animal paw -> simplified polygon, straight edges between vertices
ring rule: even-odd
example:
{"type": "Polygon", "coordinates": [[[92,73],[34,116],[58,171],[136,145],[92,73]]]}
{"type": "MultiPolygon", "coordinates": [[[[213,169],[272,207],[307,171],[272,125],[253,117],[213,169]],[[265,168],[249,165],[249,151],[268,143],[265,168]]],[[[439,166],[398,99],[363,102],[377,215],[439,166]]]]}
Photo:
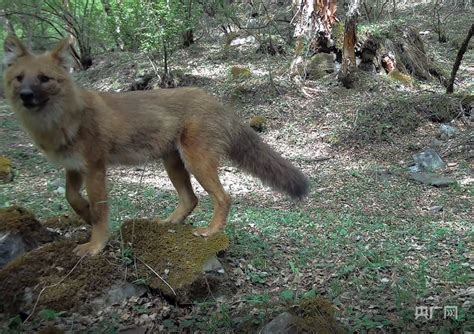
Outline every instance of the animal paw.
{"type": "Polygon", "coordinates": [[[97,254],[100,253],[105,246],[105,244],[98,243],[94,242],[88,242],[77,246],[73,251],[76,255],[80,256],[80,257],[88,255],[92,256],[97,254]]]}
{"type": "Polygon", "coordinates": [[[204,228],[197,228],[193,229],[193,234],[196,236],[206,237],[211,236],[219,232],[219,229],[215,229],[208,227],[204,228]]]}

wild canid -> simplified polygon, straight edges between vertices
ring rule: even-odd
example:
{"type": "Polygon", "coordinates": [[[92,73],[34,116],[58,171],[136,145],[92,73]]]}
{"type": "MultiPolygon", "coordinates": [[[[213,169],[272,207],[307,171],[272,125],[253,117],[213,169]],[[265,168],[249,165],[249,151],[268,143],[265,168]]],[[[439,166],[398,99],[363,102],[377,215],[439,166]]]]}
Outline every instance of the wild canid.
{"type": "Polygon", "coordinates": [[[66,38],[54,49],[39,55],[32,54],[15,35],[8,35],[4,43],[6,70],[4,74],[5,96],[25,130],[50,161],[66,169],[66,198],[75,212],[93,226],[90,241],[76,247],[75,253],[81,256],[87,254],[94,255],[102,250],[108,240],[108,209],[106,185],[106,169],[113,164],[139,164],[152,159],[162,159],[166,170],[179,196],[179,203],[176,209],[165,221],[172,223],[182,222],[192,211],[198,202],[190,183],[190,173],[194,176],[212,198],[214,206],[213,217],[208,227],[194,229],[194,235],[209,236],[223,229],[229,212],[231,200],[219,181],[218,166],[222,157],[228,157],[238,167],[261,179],[266,184],[295,198],[301,198],[308,193],[308,181],[302,173],[264,143],[250,127],[242,124],[237,118],[213,97],[198,88],[165,89],[119,93],[110,93],[85,90],[76,86],[67,70],[70,40],[66,38]],[[88,201],[81,194],[83,182],[88,196],[88,201]]]}

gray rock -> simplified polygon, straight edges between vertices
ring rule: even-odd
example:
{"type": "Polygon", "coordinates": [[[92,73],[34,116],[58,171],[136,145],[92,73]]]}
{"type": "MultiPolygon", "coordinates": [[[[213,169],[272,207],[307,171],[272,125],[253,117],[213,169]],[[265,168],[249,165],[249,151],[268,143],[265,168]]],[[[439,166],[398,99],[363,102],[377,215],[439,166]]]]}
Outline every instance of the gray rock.
{"type": "Polygon", "coordinates": [[[20,235],[10,232],[0,232],[0,268],[2,267],[15,258],[25,253],[28,248],[23,239],[20,235]]]}
{"type": "Polygon", "coordinates": [[[55,179],[49,182],[48,181],[48,186],[55,189],[59,187],[61,187],[65,185],[65,181],[63,179],[59,178],[57,179],[55,179]]]}
{"type": "Polygon", "coordinates": [[[265,325],[259,333],[264,334],[288,334],[305,333],[298,324],[299,322],[299,318],[287,312],[284,312],[265,325]]]}
{"type": "Polygon", "coordinates": [[[458,132],[457,128],[447,124],[441,124],[439,130],[440,133],[439,136],[441,139],[446,140],[455,137],[458,132]]]}
{"type": "Polygon", "coordinates": [[[23,208],[15,206],[0,209],[0,226],[2,226],[2,230],[0,233],[0,268],[19,256],[55,239],[57,236],[54,232],[49,231],[35,218],[33,214],[23,208]]]}
{"type": "Polygon", "coordinates": [[[111,285],[103,295],[93,300],[92,304],[96,306],[97,309],[102,309],[112,305],[121,303],[125,299],[133,297],[139,297],[146,293],[147,289],[145,287],[122,281],[118,281],[111,285]]]}
{"type": "Polygon", "coordinates": [[[429,185],[437,187],[446,187],[456,182],[455,180],[448,177],[445,177],[437,175],[432,173],[422,172],[414,172],[410,173],[410,178],[418,182],[429,185]]]}
{"type": "Polygon", "coordinates": [[[432,206],[434,207],[430,207],[429,210],[432,213],[439,213],[443,211],[444,210],[443,206],[432,206]]]}
{"type": "Polygon", "coordinates": [[[424,151],[420,153],[413,155],[414,163],[415,161],[415,166],[413,166],[409,169],[413,172],[422,171],[431,171],[441,169],[445,167],[446,165],[437,152],[433,148],[429,148],[424,151]]]}
{"type": "Polygon", "coordinates": [[[65,194],[65,188],[61,186],[60,186],[52,192],[54,192],[54,193],[62,195],[63,194],[65,194]]]}
{"type": "Polygon", "coordinates": [[[212,257],[207,260],[207,261],[203,266],[203,272],[207,273],[211,273],[224,274],[225,272],[223,265],[221,263],[216,256],[212,256],[212,257]]]}
{"type": "Polygon", "coordinates": [[[256,43],[256,40],[254,36],[250,36],[246,37],[238,38],[233,39],[231,43],[229,44],[232,46],[239,46],[247,44],[251,44],[256,43]]]}

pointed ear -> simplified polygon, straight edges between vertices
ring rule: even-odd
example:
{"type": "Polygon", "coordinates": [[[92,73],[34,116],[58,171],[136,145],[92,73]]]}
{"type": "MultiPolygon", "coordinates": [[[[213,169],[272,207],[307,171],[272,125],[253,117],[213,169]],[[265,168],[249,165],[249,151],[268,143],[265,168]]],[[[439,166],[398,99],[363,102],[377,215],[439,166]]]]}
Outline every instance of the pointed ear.
{"type": "Polygon", "coordinates": [[[9,34],[6,38],[4,42],[4,63],[7,67],[11,65],[19,58],[28,55],[29,53],[27,49],[18,38],[18,37],[13,34],[9,34]]]}
{"type": "Polygon", "coordinates": [[[70,48],[73,44],[73,38],[70,34],[69,36],[61,41],[51,52],[51,57],[61,66],[68,70],[73,66],[73,61],[72,56],[70,50],[70,48]]]}

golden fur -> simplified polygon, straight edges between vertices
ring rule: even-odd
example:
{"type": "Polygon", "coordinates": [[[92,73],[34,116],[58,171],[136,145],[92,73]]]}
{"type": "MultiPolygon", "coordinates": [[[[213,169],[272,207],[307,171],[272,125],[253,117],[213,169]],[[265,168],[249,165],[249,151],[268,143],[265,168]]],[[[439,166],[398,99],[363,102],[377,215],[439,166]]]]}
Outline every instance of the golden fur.
{"type": "Polygon", "coordinates": [[[288,193],[293,197],[299,198],[307,194],[308,186],[306,178],[294,167],[264,143],[248,126],[244,125],[216,99],[198,88],[167,89],[121,93],[107,93],[80,89],[75,85],[66,68],[69,41],[65,40],[55,49],[40,55],[35,55],[28,51],[15,36],[9,35],[5,41],[5,49],[7,69],[4,76],[7,99],[25,130],[49,160],[66,169],[66,197],[73,209],[93,227],[90,242],[78,246],[75,251],[79,255],[98,253],[105,246],[108,236],[108,210],[106,186],[106,170],[110,165],[119,164],[133,165],[156,159],[163,159],[165,168],[179,195],[179,205],[166,221],[176,223],[183,221],[196,206],[197,200],[190,183],[190,172],[211,196],[214,203],[214,215],[208,227],[194,230],[195,235],[208,236],[223,229],[230,207],[230,198],[221,185],[217,172],[220,159],[226,155],[239,167],[256,176],[274,188],[288,193]],[[88,201],[80,194],[84,182],[88,201]]]}

